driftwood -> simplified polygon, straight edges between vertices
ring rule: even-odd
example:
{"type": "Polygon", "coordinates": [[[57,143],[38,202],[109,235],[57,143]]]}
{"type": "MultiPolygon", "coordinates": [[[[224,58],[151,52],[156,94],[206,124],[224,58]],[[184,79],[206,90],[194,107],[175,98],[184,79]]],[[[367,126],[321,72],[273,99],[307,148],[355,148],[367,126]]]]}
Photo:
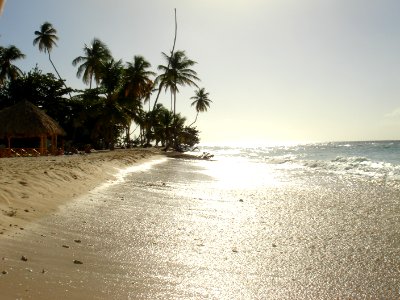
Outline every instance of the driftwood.
{"type": "Polygon", "coordinates": [[[214,155],[210,153],[206,152],[204,152],[200,155],[196,155],[174,151],[172,152],[168,152],[165,154],[169,157],[174,158],[184,159],[199,160],[208,160],[214,157],[214,155]]]}

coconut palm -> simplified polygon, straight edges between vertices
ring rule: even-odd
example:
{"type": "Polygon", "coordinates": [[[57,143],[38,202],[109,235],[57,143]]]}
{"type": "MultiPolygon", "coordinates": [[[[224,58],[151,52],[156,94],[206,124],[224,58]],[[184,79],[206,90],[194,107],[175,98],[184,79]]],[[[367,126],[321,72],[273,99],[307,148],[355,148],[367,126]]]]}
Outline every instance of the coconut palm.
{"type": "Polygon", "coordinates": [[[101,69],[101,79],[102,77],[101,86],[104,88],[107,95],[107,99],[115,98],[118,97],[118,93],[120,89],[122,83],[123,69],[122,60],[115,61],[114,59],[110,59],[110,60],[103,63],[101,69]]]}
{"type": "Polygon", "coordinates": [[[18,67],[13,64],[13,60],[14,61],[24,58],[25,56],[16,46],[12,45],[6,48],[0,46],[0,85],[2,85],[8,80],[14,80],[18,77],[22,75],[22,71],[18,67]]]}
{"type": "Polygon", "coordinates": [[[134,100],[142,100],[142,99],[146,101],[149,97],[148,97],[152,90],[153,86],[153,82],[149,77],[157,75],[153,72],[148,70],[152,65],[142,56],[134,56],[133,62],[128,62],[125,71],[124,82],[125,80],[124,92],[125,90],[125,96],[134,100]]]}
{"type": "Polygon", "coordinates": [[[196,112],[197,112],[196,117],[193,123],[190,124],[189,127],[196,123],[198,116],[199,112],[206,112],[209,107],[210,107],[211,99],[209,99],[209,93],[205,91],[205,88],[198,89],[200,90],[195,91],[195,96],[194,96],[189,99],[194,99],[194,100],[191,104],[191,106],[195,106],[196,112]]]}
{"type": "Polygon", "coordinates": [[[39,50],[41,52],[47,53],[49,58],[49,60],[58,76],[60,80],[62,80],[60,75],[53,62],[51,58],[51,51],[55,45],[56,46],[57,46],[56,42],[58,38],[56,34],[57,32],[55,28],[53,27],[51,23],[47,22],[46,22],[41,25],[40,30],[41,31],[36,31],[34,32],[37,37],[33,40],[33,44],[34,46],[38,44],[39,50]]]}
{"type": "Polygon", "coordinates": [[[85,44],[83,50],[85,56],[80,56],[76,58],[72,61],[73,66],[77,66],[78,64],[83,63],[78,67],[77,76],[78,78],[82,76],[83,81],[85,84],[89,84],[89,88],[91,89],[93,78],[98,86],[100,82],[101,78],[102,67],[106,61],[109,61],[112,57],[109,49],[100,39],[94,38],[90,46],[85,44]]]}
{"type": "Polygon", "coordinates": [[[174,124],[174,117],[173,113],[164,107],[160,103],[157,107],[156,123],[153,124],[156,138],[156,142],[160,141],[167,151],[173,142],[174,124]]]}
{"type": "MultiPolygon", "coordinates": [[[[152,76],[156,76],[154,72],[148,70],[152,65],[142,56],[134,56],[133,61],[127,63],[124,71],[122,92],[124,96],[122,99],[122,103],[129,112],[130,116],[134,120],[143,112],[139,111],[142,110],[142,105],[141,101],[144,100],[144,102],[149,101],[150,97],[153,87],[153,81],[149,78],[152,76]]],[[[127,135],[125,140],[130,141],[130,121],[126,129],[127,135]]],[[[143,129],[143,126],[140,127],[143,129]]]]}
{"type": "Polygon", "coordinates": [[[164,58],[169,64],[169,66],[159,65],[158,70],[162,71],[162,74],[157,77],[157,82],[160,82],[160,89],[163,88],[170,91],[173,96],[173,107],[174,115],[176,115],[176,95],[179,91],[178,86],[194,86],[198,87],[195,81],[201,80],[197,77],[197,73],[193,70],[189,68],[197,63],[186,56],[185,51],[178,50],[169,56],[162,52],[164,58]]]}

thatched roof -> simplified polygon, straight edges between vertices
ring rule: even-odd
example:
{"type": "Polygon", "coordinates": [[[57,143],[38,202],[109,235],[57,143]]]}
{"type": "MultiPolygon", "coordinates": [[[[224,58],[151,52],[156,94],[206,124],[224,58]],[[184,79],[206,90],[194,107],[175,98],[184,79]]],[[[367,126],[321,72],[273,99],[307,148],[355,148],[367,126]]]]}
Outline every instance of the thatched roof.
{"type": "Polygon", "coordinates": [[[16,104],[0,111],[0,138],[11,137],[20,137],[26,138],[55,135],[65,135],[64,131],[55,120],[50,117],[37,107],[28,101],[21,101],[16,104]]]}

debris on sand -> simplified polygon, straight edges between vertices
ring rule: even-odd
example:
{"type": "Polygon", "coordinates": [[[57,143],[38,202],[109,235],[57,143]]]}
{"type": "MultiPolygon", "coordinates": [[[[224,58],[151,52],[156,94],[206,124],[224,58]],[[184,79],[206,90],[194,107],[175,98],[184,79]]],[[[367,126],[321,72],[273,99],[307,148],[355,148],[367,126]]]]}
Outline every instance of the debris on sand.
{"type": "Polygon", "coordinates": [[[78,260],[73,260],[73,263],[76,264],[83,264],[83,262],[78,260]]]}

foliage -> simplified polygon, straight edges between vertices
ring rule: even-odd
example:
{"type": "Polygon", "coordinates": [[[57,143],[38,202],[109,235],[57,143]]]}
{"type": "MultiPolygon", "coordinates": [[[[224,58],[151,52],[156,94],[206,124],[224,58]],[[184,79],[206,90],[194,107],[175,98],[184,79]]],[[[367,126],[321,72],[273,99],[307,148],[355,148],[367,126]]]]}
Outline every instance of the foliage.
{"type": "Polygon", "coordinates": [[[77,75],[78,78],[82,76],[82,79],[85,84],[89,84],[89,88],[91,88],[93,78],[97,85],[100,83],[101,79],[103,64],[108,61],[112,58],[110,51],[106,45],[99,39],[95,38],[89,46],[85,44],[83,49],[84,53],[84,56],[79,56],[73,60],[72,65],[76,66],[81,63],[78,68],[77,75]]]}
{"type": "Polygon", "coordinates": [[[200,142],[199,133],[199,132],[195,127],[191,127],[187,126],[182,129],[178,136],[179,136],[179,140],[180,150],[184,151],[186,150],[190,150],[194,148],[194,146],[200,142]]]}
{"type": "Polygon", "coordinates": [[[13,64],[14,61],[24,58],[25,56],[16,46],[12,45],[8,47],[4,47],[0,46],[0,85],[4,85],[7,81],[16,79],[22,75],[22,71],[18,67],[13,64]]]}
{"type": "MultiPolygon", "coordinates": [[[[125,145],[129,147],[133,142],[130,137],[132,123],[136,123],[140,129],[136,143],[143,146],[160,145],[167,149],[171,147],[183,151],[191,148],[199,142],[199,132],[195,127],[185,126],[186,118],[176,112],[176,97],[180,87],[187,86],[197,86],[198,75],[191,67],[197,63],[188,58],[184,51],[172,51],[170,56],[162,52],[167,65],[159,65],[160,76],[150,70],[151,64],[141,55],[134,56],[132,62],[125,63],[121,60],[115,60],[106,44],[96,38],[83,48],[83,55],[75,58],[71,64],[78,67],[77,74],[89,88],[80,91],[69,88],[61,78],[51,59],[50,53],[58,39],[55,28],[46,21],[35,34],[33,44],[38,46],[40,52],[47,53],[57,75],[58,79],[51,73],[44,74],[36,67],[25,75],[13,62],[26,56],[13,45],[6,48],[0,46],[0,110],[23,100],[27,100],[42,109],[51,117],[57,121],[66,132],[66,145],[83,149],[89,147],[113,149],[114,145],[118,143],[124,134],[125,145]],[[158,96],[151,111],[150,108],[150,96],[158,84],[158,94],[161,90],[170,91],[174,103],[170,110],[157,102],[158,96]],[[149,100],[149,111],[144,111],[143,106],[149,100]],[[96,87],[92,88],[92,81],[96,82],[96,87]],[[71,92],[76,94],[71,98],[71,92]]],[[[192,105],[196,107],[197,113],[207,111],[211,101],[203,88],[196,91],[192,105]]]]}
{"type": "Polygon", "coordinates": [[[28,73],[21,76],[12,81],[8,82],[1,90],[0,99],[0,108],[3,108],[12,105],[21,100],[27,100],[42,109],[62,126],[66,123],[69,117],[67,100],[63,97],[73,90],[64,87],[64,83],[62,80],[56,79],[54,75],[50,73],[44,75],[37,67],[28,73]]]}
{"type": "Polygon", "coordinates": [[[33,41],[33,46],[38,45],[38,46],[40,52],[48,53],[49,60],[58,76],[61,81],[61,77],[53,62],[51,58],[50,52],[52,51],[53,47],[57,45],[56,41],[58,40],[58,36],[56,35],[57,31],[56,30],[52,25],[51,23],[47,22],[46,22],[41,25],[40,31],[36,31],[33,33],[37,36],[36,37],[33,41]]]}
{"type": "Polygon", "coordinates": [[[195,106],[196,110],[196,117],[193,123],[192,123],[188,126],[192,126],[197,121],[198,115],[201,112],[206,112],[209,107],[210,107],[211,99],[209,99],[209,93],[205,92],[205,88],[202,88],[196,91],[195,92],[195,96],[194,96],[190,98],[194,100],[191,104],[191,106],[195,106]]]}
{"type": "Polygon", "coordinates": [[[168,64],[167,66],[161,65],[158,66],[158,70],[162,71],[162,74],[158,76],[156,80],[160,85],[160,89],[164,88],[165,90],[169,89],[173,97],[174,101],[173,110],[176,115],[176,95],[179,91],[178,86],[196,86],[198,85],[194,82],[199,80],[195,71],[189,68],[196,64],[196,62],[189,59],[186,55],[185,51],[176,51],[169,56],[162,52],[164,58],[168,64]]]}
{"type": "Polygon", "coordinates": [[[56,36],[57,31],[56,30],[49,22],[46,22],[41,25],[40,31],[35,31],[36,38],[34,39],[33,44],[34,46],[38,44],[39,50],[39,51],[47,53],[50,53],[53,47],[58,45],[55,43],[58,39],[57,34],[56,36]]]}

